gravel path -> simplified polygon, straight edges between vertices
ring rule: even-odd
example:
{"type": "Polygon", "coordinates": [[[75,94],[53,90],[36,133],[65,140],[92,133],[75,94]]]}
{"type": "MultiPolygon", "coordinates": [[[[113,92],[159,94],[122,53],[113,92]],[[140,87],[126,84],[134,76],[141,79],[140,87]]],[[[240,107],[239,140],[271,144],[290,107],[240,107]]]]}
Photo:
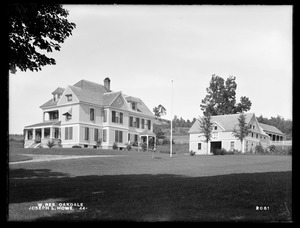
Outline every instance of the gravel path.
{"type": "Polygon", "coordinates": [[[39,162],[43,162],[56,160],[75,159],[99,157],[123,157],[126,155],[47,155],[29,154],[20,154],[22,155],[31,157],[33,159],[29,160],[12,162],[8,163],[11,164],[17,164],[24,163],[39,162]]]}

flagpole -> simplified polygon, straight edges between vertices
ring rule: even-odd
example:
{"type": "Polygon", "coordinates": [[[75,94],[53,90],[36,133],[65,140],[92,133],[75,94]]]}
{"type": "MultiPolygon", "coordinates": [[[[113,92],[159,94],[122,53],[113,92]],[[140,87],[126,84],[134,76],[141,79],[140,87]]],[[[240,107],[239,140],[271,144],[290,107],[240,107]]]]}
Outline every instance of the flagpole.
{"type": "Polygon", "coordinates": [[[173,131],[172,133],[173,129],[173,125],[172,127],[173,123],[172,125],[173,121],[173,80],[171,81],[172,83],[172,91],[171,106],[171,124],[170,139],[170,157],[172,157],[172,141],[173,131]]]}

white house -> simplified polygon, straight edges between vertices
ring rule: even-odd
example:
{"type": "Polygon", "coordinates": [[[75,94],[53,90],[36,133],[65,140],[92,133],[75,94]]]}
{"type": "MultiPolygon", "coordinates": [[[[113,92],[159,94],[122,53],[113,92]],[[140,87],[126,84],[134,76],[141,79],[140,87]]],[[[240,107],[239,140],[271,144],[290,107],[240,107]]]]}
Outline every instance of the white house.
{"type": "Polygon", "coordinates": [[[26,126],[24,130],[25,141],[24,148],[34,148],[40,146],[46,147],[49,140],[56,142],[61,141],[61,145],[66,148],[78,145],[87,148],[95,148],[98,140],[102,139],[102,148],[111,148],[115,142],[119,148],[124,148],[128,142],[144,142],[148,143],[151,137],[155,142],[155,135],[153,132],[153,123],[155,119],[153,114],[140,98],[124,95],[121,90],[114,92],[110,90],[110,79],[105,77],[103,85],[85,80],[82,80],[73,85],[69,85],[65,88],[59,87],[52,92],[53,97],[39,108],[43,110],[42,122],[26,126]]]}
{"type": "MultiPolygon", "coordinates": [[[[207,144],[203,135],[200,130],[199,120],[196,120],[192,126],[189,131],[189,151],[193,150],[197,154],[207,154],[207,145],[210,154],[212,154],[212,150],[218,148],[220,149],[223,148],[227,150],[241,150],[241,141],[234,137],[232,133],[234,128],[238,123],[238,118],[240,114],[233,114],[229,115],[219,115],[210,117],[213,124],[212,137],[211,141],[207,144]]],[[[250,132],[243,142],[244,150],[246,152],[254,149],[254,147],[260,143],[264,147],[268,146],[270,139],[269,135],[265,133],[261,126],[260,126],[254,113],[246,113],[246,123],[249,128],[250,132]]]]}

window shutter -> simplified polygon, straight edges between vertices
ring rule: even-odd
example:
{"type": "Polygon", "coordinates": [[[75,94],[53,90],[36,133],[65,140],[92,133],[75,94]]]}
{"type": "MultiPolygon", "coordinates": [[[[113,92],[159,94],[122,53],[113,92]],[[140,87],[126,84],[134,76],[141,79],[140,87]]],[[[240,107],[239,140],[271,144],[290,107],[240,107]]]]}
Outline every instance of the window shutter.
{"type": "Polygon", "coordinates": [[[73,131],[73,127],[69,127],[69,139],[72,139],[73,131]]]}
{"type": "Polygon", "coordinates": [[[68,140],[68,127],[65,127],[65,140],[68,140]]]}
{"type": "Polygon", "coordinates": [[[122,143],[123,141],[123,132],[121,131],[119,131],[119,142],[122,143]]]}
{"type": "Polygon", "coordinates": [[[119,121],[122,125],[123,123],[123,114],[124,113],[120,112],[120,119],[119,121]]]}

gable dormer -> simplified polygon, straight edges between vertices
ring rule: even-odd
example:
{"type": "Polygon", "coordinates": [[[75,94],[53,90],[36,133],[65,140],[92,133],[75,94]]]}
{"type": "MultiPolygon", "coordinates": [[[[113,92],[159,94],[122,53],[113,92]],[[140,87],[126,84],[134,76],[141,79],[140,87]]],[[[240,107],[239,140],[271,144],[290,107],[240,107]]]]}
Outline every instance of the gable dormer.
{"type": "Polygon", "coordinates": [[[53,101],[55,102],[59,100],[63,93],[65,89],[60,87],[57,88],[57,89],[52,92],[53,97],[53,101]]]}

